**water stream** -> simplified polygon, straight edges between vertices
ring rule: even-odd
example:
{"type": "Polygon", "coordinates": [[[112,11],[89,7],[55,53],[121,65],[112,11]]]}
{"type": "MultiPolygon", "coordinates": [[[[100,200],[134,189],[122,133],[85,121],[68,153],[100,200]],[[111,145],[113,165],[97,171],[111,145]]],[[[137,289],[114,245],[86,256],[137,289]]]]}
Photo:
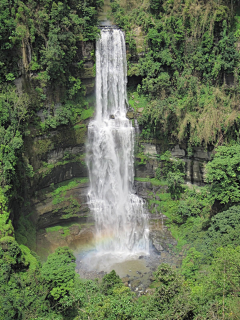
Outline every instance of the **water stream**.
{"type": "MultiPolygon", "coordinates": [[[[148,224],[148,217],[143,200],[134,193],[134,148],[135,130],[131,122],[126,118],[127,96],[126,88],[127,80],[127,70],[125,41],[123,32],[116,28],[102,28],[101,36],[96,45],[96,118],[89,123],[88,130],[87,161],[90,181],[89,200],[89,207],[94,216],[96,228],[95,235],[96,251],[94,255],[102,258],[99,260],[106,263],[106,255],[114,263],[134,256],[147,255],[149,251],[148,224]]],[[[91,266],[93,260],[91,257],[91,266]]]]}

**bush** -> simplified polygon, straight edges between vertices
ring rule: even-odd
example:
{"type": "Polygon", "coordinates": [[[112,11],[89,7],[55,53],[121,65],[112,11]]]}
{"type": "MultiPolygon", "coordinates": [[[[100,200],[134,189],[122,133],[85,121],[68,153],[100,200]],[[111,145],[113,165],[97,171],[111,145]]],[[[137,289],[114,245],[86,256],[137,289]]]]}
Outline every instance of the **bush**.
{"type": "Polygon", "coordinates": [[[206,165],[206,179],[208,183],[211,183],[210,188],[210,194],[213,200],[229,206],[232,204],[240,202],[240,144],[236,144],[231,146],[221,146],[217,148],[213,160],[206,165]]]}
{"type": "Polygon", "coordinates": [[[113,294],[114,288],[116,286],[118,286],[123,283],[122,282],[120,278],[116,273],[115,270],[112,270],[110,273],[104,276],[102,282],[101,286],[101,290],[104,295],[109,295],[113,294]]]}
{"type": "Polygon", "coordinates": [[[210,226],[206,233],[206,235],[203,241],[203,248],[206,253],[211,254],[215,252],[216,248],[222,246],[224,247],[228,245],[240,245],[240,206],[233,206],[226,211],[219,213],[212,218],[210,226]]]}

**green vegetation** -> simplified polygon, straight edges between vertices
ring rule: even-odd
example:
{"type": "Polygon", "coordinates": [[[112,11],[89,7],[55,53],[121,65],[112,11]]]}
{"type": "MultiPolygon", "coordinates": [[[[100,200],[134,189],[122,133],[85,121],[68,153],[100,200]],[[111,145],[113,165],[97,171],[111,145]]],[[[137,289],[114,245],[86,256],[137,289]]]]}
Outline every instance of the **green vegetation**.
{"type": "Polygon", "coordinates": [[[210,192],[213,200],[229,206],[235,203],[239,203],[240,199],[240,144],[235,144],[231,146],[222,146],[217,148],[213,161],[207,164],[207,177],[206,175],[207,182],[211,183],[211,187],[210,192]]]}
{"type": "Polygon", "coordinates": [[[82,111],[81,118],[83,120],[85,120],[89,118],[93,117],[94,111],[94,109],[92,108],[85,110],[82,111]]]}
{"type": "MultiPolygon", "coordinates": [[[[3,0],[0,5],[0,42],[1,46],[0,55],[0,139],[1,147],[0,156],[1,174],[1,188],[10,196],[21,202],[20,186],[22,180],[26,180],[33,175],[32,167],[23,156],[23,147],[25,135],[33,126],[37,129],[39,134],[46,133],[60,126],[77,123],[85,120],[93,115],[93,108],[85,99],[85,89],[81,82],[80,74],[83,67],[85,57],[81,55],[79,51],[84,42],[93,41],[98,37],[99,31],[97,27],[97,14],[103,4],[103,0],[87,0],[82,3],[66,0],[57,2],[44,0],[37,3],[31,0],[27,1],[3,0]],[[22,78],[18,80],[18,90],[13,84],[13,80],[17,79],[22,74],[22,78]],[[42,122],[37,115],[39,110],[41,114],[42,122]]],[[[36,153],[41,155],[54,148],[51,139],[41,139],[35,142],[36,153]]],[[[82,139],[82,133],[76,139],[82,139]]]]}
{"type": "Polygon", "coordinates": [[[203,272],[198,272],[201,262],[201,254],[193,249],[189,251],[188,256],[183,260],[182,275],[175,271],[168,265],[164,264],[160,265],[155,274],[155,279],[152,294],[137,298],[121,281],[114,271],[104,276],[102,282],[80,280],[75,271],[75,258],[68,248],[60,248],[50,255],[47,260],[42,266],[36,257],[25,246],[19,246],[12,237],[1,238],[0,263],[0,285],[1,289],[0,294],[1,305],[0,314],[1,319],[11,318],[34,319],[32,318],[47,319],[143,319],[206,319],[214,316],[227,319],[237,319],[239,310],[239,296],[238,298],[240,247],[232,247],[222,248],[214,252],[214,259],[210,267],[203,272]]]}
{"type": "Polygon", "coordinates": [[[29,248],[34,251],[36,250],[36,228],[33,222],[32,221],[32,217],[33,213],[29,213],[31,214],[21,215],[18,221],[18,223],[15,234],[16,240],[19,244],[27,246],[29,248]]]}
{"type": "Polygon", "coordinates": [[[81,229],[82,225],[77,223],[71,223],[67,224],[64,224],[64,226],[58,225],[51,227],[49,227],[45,229],[47,233],[53,233],[56,238],[56,232],[58,238],[59,236],[64,238],[70,235],[70,227],[75,226],[79,228],[79,230],[81,229]]]}
{"type": "Polygon", "coordinates": [[[14,230],[10,219],[10,214],[7,205],[7,199],[2,189],[0,189],[0,240],[2,237],[11,236],[14,234],[14,230]]]}
{"type": "MultiPolygon", "coordinates": [[[[160,155],[160,164],[156,171],[156,178],[137,178],[136,180],[150,183],[155,187],[149,190],[149,212],[156,214],[162,213],[168,217],[167,224],[178,243],[174,250],[183,256],[182,265],[178,271],[163,263],[156,271],[150,293],[139,297],[123,284],[115,270],[104,276],[102,282],[81,280],[75,271],[75,257],[68,248],[58,248],[42,266],[34,251],[36,235],[33,213],[29,210],[28,195],[35,175],[36,180],[52,173],[55,168],[74,162],[84,163],[84,154],[80,157],[66,152],[61,160],[54,164],[47,164],[47,153],[55,149],[84,144],[88,119],[94,115],[94,104],[92,96],[85,97],[86,91],[80,76],[94,77],[96,67],[85,67],[84,62],[88,59],[81,47],[98,37],[97,18],[98,12],[103,4],[103,0],[64,0],[60,1],[46,0],[0,0],[0,240],[0,319],[55,319],[59,320],[96,319],[170,319],[194,320],[215,319],[240,319],[240,152],[239,139],[240,126],[239,107],[240,91],[239,67],[240,7],[237,0],[130,0],[112,0],[111,4],[115,22],[125,31],[128,48],[128,76],[139,76],[140,82],[137,88],[130,88],[128,93],[129,105],[137,116],[141,131],[141,139],[158,139],[166,144],[170,142],[184,142],[189,151],[195,146],[215,146],[213,158],[206,166],[206,187],[188,188],[184,185],[184,163],[180,160],[173,159],[168,151],[160,155]],[[28,143],[36,155],[37,171],[33,173],[31,150],[27,156],[28,143]]],[[[75,179],[47,188],[45,196],[51,196],[54,213],[61,213],[61,219],[69,219],[77,216],[81,204],[70,192],[88,179],[75,179]]],[[[57,233],[64,238],[71,234],[70,225],[46,228],[47,233],[57,233]]],[[[141,145],[137,157],[140,165],[145,165],[150,157],[142,152],[141,145]]],[[[90,57],[95,56],[93,47],[90,57]]]]}
{"type": "Polygon", "coordinates": [[[0,187],[7,193],[12,187],[14,188],[13,192],[17,193],[16,189],[20,182],[20,176],[19,172],[24,171],[26,176],[31,176],[32,172],[32,167],[22,158],[23,136],[23,131],[25,130],[29,112],[28,108],[29,106],[29,97],[25,94],[19,94],[13,86],[3,86],[0,96],[0,166],[1,170],[0,187]],[[14,185],[13,182],[13,177],[14,179],[14,185]]]}
{"type": "Polygon", "coordinates": [[[135,177],[136,182],[137,181],[146,182],[151,182],[152,185],[159,186],[164,186],[166,185],[166,181],[162,180],[160,181],[159,179],[153,178],[149,179],[151,178],[143,178],[135,177]]]}
{"type": "MultiPolygon", "coordinates": [[[[161,271],[161,278],[156,280],[151,286],[154,290],[154,295],[160,292],[158,301],[155,305],[158,311],[154,310],[153,298],[149,300],[145,297],[144,305],[145,317],[164,319],[239,319],[239,290],[240,240],[239,236],[240,206],[240,199],[237,194],[240,183],[238,176],[240,161],[238,156],[239,150],[239,143],[217,147],[212,160],[206,166],[206,178],[210,183],[203,187],[184,187],[177,197],[173,197],[167,177],[170,173],[174,176],[183,170],[182,161],[171,158],[168,151],[159,158],[161,161],[156,171],[156,175],[161,183],[165,177],[165,185],[153,191],[148,191],[148,203],[150,212],[156,214],[160,213],[168,216],[167,224],[173,236],[178,242],[177,246],[170,249],[184,256],[179,272],[173,271],[169,266],[161,264],[157,272],[161,271]]],[[[135,180],[151,182],[151,179],[139,178],[135,180]]]]}
{"type": "Polygon", "coordinates": [[[170,194],[173,199],[177,198],[178,199],[184,190],[183,186],[185,173],[184,175],[184,164],[183,160],[177,159],[171,159],[171,155],[170,151],[166,151],[165,153],[161,155],[160,160],[161,160],[160,165],[157,169],[156,172],[156,177],[161,180],[161,177],[165,178],[167,183],[170,194]]]}
{"type": "Polygon", "coordinates": [[[190,145],[215,144],[224,140],[236,139],[239,131],[238,103],[239,97],[239,54],[235,44],[239,39],[239,6],[237,1],[222,0],[200,1],[193,0],[187,1],[174,0],[170,1],[132,1],[114,0],[111,5],[116,24],[125,30],[130,55],[139,63],[134,63],[130,60],[128,64],[132,74],[141,76],[142,80],[136,91],[145,95],[149,99],[139,120],[143,130],[150,133],[152,137],[164,137],[170,140],[179,140],[188,142],[190,145]],[[143,34],[146,45],[141,47],[138,42],[143,34]]]}
{"type": "Polygon", "coordinates": [[[178,243],[175,249],[178,252],[185,252],[185,254],[180,271],[188,286],[189,303],[192,303],[191,310],[195,309],[195,316],[191,315],[189,319],[204,319],[216,317],[230,319],[237,319],[239,310],[239,279],[238,277],[240,241],[239,236],[240,200],[235,191],[236,197],[232,202],[232,197],[227,195],[235,195],[228,191],[230,185],[237,190],[239,183],[237,176],[238,169],[240,162],[237,157],[239,145],[234,145],[218,147],[212,161],[207,164],[206,169],[206,176],[212,179],[212,183],[204,187],[187,189],[186,187],[179,200],[172,200],[169,193],[164,193],[164,189],[157,195],[160,201],[155,201],[158,205],[158,211],[165,214],[169,218],[167,222],[171,230],[173,236],[177,239],[178,243]],[[221,200],[218,197],[219,191],[223,192],[221,200]],[[232,206],[233,203],[238,205],[232,206]]]}
{"type": "Polygon", "coordinates": [[[81,79],[74,76],[74,71],[82,67],[82,62],[76,60],[77,48],[80,41],[84,41],[95,40],[98,33],[97,24],[97,11],[103,4],[103,0],[88,0],[81,3],[74,1],[67,1],[57,2],[44,0],[38,3],[31,0],[25,1],[11,1],[5,0],[1,2],[0,38],[1,42],[1,75],[0,82],[13,80],[17,75],[18,66],[17,68],[18,56],[14,53],[22,47],[23,67],[36,73],[36,81],[40,83],[38,90],[42,94],[42,99],[46,99],[44,88],[51,83],[51,85],[67,85],[70,98],[74,95],[81,86],[81,79]],[[76,66],[72,63],[76,61],[76,66]],[[70,68],[68,64],[72,64],[70,68]]]}
{"type": "Polygon", "coordinates": [[[81,183],[83,182],[81,181],[86,181],[86,179],[81,180],[79,179],[75,180],[73,180],[69,182],[64,183],[64,184],[53,191],[52,194],[53,204],[57,204],[63,201],[62,199],[66,196],[66,192],[69,190],[73,189],[73,188],[78,186],[80,182],[81,183]]]}
{"type": "Polygon", "coordinates": [[[145,106],[146,108],[147,102],[146,96],[143,95],[138,93],[137,91],[132,90],[128,90],[128,102],[130,107],[136,111],[140,112],[141,113],[142,111],[142,107],[144,110],[145,106]]]}

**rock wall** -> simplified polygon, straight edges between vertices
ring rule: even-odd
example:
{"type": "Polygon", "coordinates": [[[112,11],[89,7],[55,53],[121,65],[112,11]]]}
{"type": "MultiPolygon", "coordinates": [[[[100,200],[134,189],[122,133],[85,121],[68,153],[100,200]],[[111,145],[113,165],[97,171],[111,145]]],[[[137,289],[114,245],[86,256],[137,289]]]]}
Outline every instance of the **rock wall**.
{"type": "Polygon", "coordinates": [[[82,60],[84,61],[82,70],[81,70],[79,75],[81,78],[82,83],[86,88],[86,93],[88,94],[94,91],[95,83],[95,59],[94,55],[95,49],[95,43],[93,42],[87,41],[89,42],[81,42],[79,47],[78,50],[79,53],[78,57],[78,61],[82,60]]]}
{"type": "MultiPolygon", "coordinates": [[[[28,239],[22,242],[32,248],[36,247],[25,241],[30,241],[24,234],[29,226],[24,221],[29,220],[36,231],[37,244],[37,252],[41,254],[42,247],[48,248],[45,253],[48,253],[53,250],[59,245],[70,245],[76,241],[80,244],[81,238],[85,244],[87,234],[88,241],[92,242],[92,228],[93,221],[89,213],[87,202],[88,182],[88,173],[85,161],[85,144],[87,137],[87,127],[89,119],[86,119],[74,125],[59,127],[44,134],[31,127],[30,132],[26,135],[24,143],[24,155],[25,161],[33,167],[34,176],[26,182],[24,205],[19,212],[14,213],[15,221],[18,237],[21,239],[28,239]],[[64,230],[63,234],[61,229],[57,229],[62,226],[64,230]]],[[[83,65],[81,69],[75,68],[77,71],[83,85],[85,86],[87,95],[94,92],[95,84],[95,42],[80,42],[77,43],[77,49],[76,60],[72,63],[77,64],[83,60],[83,65]]],[[[23,55],[25,61],[20,61],[21,69],[19,74],[19,78],[15,80],[15,84],[19,92],[24,91],[28,92],[35,99],[34,93],[35,79],[37,74],[29,72],[28,64],[31,62],[31,55],[26,60],[26,55],[23,55]]],[[[49,97],[49,101],[55,101],[53,111],[55,112],[60,105],[57,98],[61,96],[61,92],[48,92],[50,89],[46,87],[46,92],[49,97]]],[[[41,109],[38,114],[42,122],[44,119],[44,114],[41,109]]],[[[30,233],[34,234],[33,229],[30,233]]]]}
{"type": "MultiPolygon", "coordinates": [[[[29,216],[37,231],[37,250],[40,255],[44,256],[60,245],[67,245],[73,248],[86,245],[91,246],[93,238],[93,219],[90,215],[87,204],[88,174],[85,159],[85,143],[87,136],[87,129],[88,119],[73,126],[63,127],[40,136],[33,127],[25,140],[25,160],[32,165],[34,173],[33,177],[29,182],[28,204],[24,214],[29,216]]],[[[204,184],[204,166],[211,156],[211,151],[200,148],[193,149],[191,156],[184,145],[166,145],[159,141],[140,141],[141,153],[136,156],[136,178],[155,178],[155,171],[158,166],[159,156],[169,148],[173,157],[182,158],[185,162],[187,183],[204,184]]],[[[84,61],[84,66],[79,74],[88,94],[94,90],[95,81],[94,42],[81,42],[78,47],[78,59],[84,61]]],[[[150,222],[151,230],[151,239],[157,251],[167,251],[166,241],[173,245],[174,241],[164,227],[163,217],[151,216],[150,222]],[[161,227],[156,229],[161,219],[161,227]]],[[[144,36],[139,28],[136,32],[137,52],[133,55],[127,47],[128,61],[128,74],[130,83],[139,82],[138,67],[138,60],[144,51],[144,36]]],[[[135,184],[137,193],[147,201],[151,200],[149,193],[157,194],[158,190],[149,183],[139,183],[135,184]]],[[[23,75],[15,82],[20,91],[27,86],[28,79],[23,75]]],[[[140,109],[135,112],[128,112],[131,118],[135,118],[135,113],[142,114],[140,109]]]]}
{"type": "Polygon", "coordinates": [[[172,237],[171,233],[166,224],[167,217],[162,213],[161,206],[161,196],[166,194],[167,190],[167,186],[153,183],[149,177],[148,181],[139,181],[135,180],[135,189],[137,194],[146,201],[146,206],[148,207],[149,221],[149,228],[150,250],[152,250],[160,256],[160,262],[164,262],[172,264],[176,266],[180,261],[180,257],[174,253],[173,248],[177,245],[177,241],[172,237]]]}
{"type": "Polygon", "coordinates": [[[29,217],[33,225],[36,229],[36,252],[43,258],[57,247],[63,245],[67,245],[73,248],[77,242],[80,247],[82,243],[91,243],[93,236],[93,220],[89,213],[87,202],[88,182],[88,172],[85,160],[88,118],[75,125],[63,126],[46,134],[40,134],[33,128],[25,139],[24,150],[24,156],[27,162],[32,165],[34,174],[28,183],[29,187],[26,204],[28,200],[28,205],[23,208],[23,215],[29,217]],[[60,227],[64,228],[64,233],[60,227]]]}
{"type": "Polygon", "coordinates": [[[159,161],[159,156],[167,150],[171,151],[172,157],[182,159],[185,163],[185,179],[187,183],[199,185],[204,185],[205,181],[205,166],[207,162],[211,159],[213,148],[206,149],[202,147],[194,147],[191,151],[191,155],[186,146],[177,144],[175,145],[171,145],[161,144],[161,142],[155,140],[151,142],[141,142],[142,152],[141,150],[141,155],[137,155],[136,160],[136,177],[144,178],[148,177],[151,178],[155,177],[155,170],[157,169],[159,161]],[[144,155],[144,162],[142,160],[144,155]]]}

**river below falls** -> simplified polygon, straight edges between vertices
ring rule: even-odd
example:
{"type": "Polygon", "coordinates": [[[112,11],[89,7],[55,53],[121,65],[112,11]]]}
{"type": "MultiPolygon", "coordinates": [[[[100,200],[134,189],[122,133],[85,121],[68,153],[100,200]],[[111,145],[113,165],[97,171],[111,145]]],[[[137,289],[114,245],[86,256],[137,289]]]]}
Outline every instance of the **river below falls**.
{"type": "Polygon", "coordinates": [[[80,247],[75,251],[76,261],[76,271],[80,276],[82,278],[95,280],[97,278],[101,279],[106,274],[114,269],[122,280],[124,284],[134,291],[142,294],[147,291],[154,279],[153,273],[161,263],[167,263],[171,265],[175,268],[180,266],[181,262],[181,257],[172,250],[168,248],[169,244],[172,244],[175,240],[168,229],[164,224],[164,221],[156,217],[150,220],[150,230],[161,235],[161,242],[165,249],[158,253],[151,241],[150,244],[150,248],[149,255],[138,255],[125,257],[120,254],[118,255],[114,254],[99,254],[92,246],[92,249],[84,250],[80,249],[80,247]]]}

